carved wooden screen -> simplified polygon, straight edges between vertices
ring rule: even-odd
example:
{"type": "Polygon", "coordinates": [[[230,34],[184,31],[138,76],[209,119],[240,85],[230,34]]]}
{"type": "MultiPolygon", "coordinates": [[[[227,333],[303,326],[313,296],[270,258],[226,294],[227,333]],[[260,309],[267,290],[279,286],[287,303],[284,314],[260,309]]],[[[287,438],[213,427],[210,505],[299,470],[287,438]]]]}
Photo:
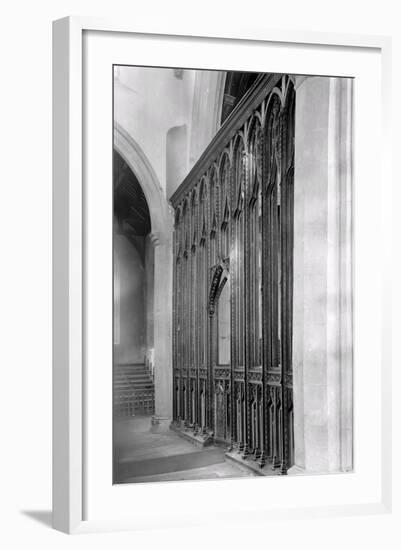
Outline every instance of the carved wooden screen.
{"type": "Polygon", "coordinates": [[[291,79],[286,75],[264,75],[257,80],[252,88],[224,124],[198,162],[171,199],[176,212],[175,222],[174,301],[174,422],[185,429],[222,441],[244,458],[257,461],[262,468],[267,463],[283,475],[293,462],[292,338],[293,226],[294,119],[295,93],[291,79]],[[228,321],[230,325],[230,353],[224,348],[228,321]],[[231,307],[227,310],[227,290],[231,307]]]}

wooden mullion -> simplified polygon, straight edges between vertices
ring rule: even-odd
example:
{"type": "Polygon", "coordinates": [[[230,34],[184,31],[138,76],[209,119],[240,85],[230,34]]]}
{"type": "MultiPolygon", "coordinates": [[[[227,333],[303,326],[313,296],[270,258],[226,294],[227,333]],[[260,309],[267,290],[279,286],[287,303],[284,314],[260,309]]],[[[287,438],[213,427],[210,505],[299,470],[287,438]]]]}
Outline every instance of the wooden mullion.
{"type": "Polygon", "coordinates": [[[243,222],[244,226],[244,240],[242,260],[243,264],[243,289],[241,293],[243,297],[244,307],[243,313],[244,323],[244,344],[244,412],[245,436],[243,455],[245,458],[249,453],[251,437],[251,426],[250,422],[251,416],[251,397],[249,389],[250,348],[251,342],[251,336],[250,332],[251,326],[250,295],[249,273],[250,265],[250,256],[249,252],[251,247],[250,238],[249,215],[248,202],[250,193],[249,189],[250,185],[249,176],[249,151],[244,150],[244,154],[243,164],[241,167],[244,172],[244,205],[242,214],[244,218],[243,222]]]}

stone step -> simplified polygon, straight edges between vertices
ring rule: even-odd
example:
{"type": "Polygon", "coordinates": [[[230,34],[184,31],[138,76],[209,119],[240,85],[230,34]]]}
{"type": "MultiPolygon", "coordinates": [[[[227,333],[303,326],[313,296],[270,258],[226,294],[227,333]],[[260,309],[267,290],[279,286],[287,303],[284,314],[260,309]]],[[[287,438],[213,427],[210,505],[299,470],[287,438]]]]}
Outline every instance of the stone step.
{"type": "Polygon", "coordinates": [[[149,379],[139,379],[141,380],[129,381],[118,381],[114,384],[114,388],[119,387],[130,387],[141,386],[145,384],[152,386],[153,386],[153,381],[149,379]]]}
{"type": "Polygon", "coordinates": [[[119,415],[146,414],[153,413],[154,407],[154,383],[150,376],[147,367],[142,363],[136,364],[128,364],[116,366],[113,371],[113,386],[114,404],[116,407],[116,414],[119,415]]]}
{"type": "Polygon", "coordinates": [[[146,383],[148,384],[139,384],[134,386],[132,385],[119,385],[114,387],[114,392],[124,392],[145,391],[149,391],[154,390],[154,385],[150,383],[146,383]]]}
{"type": "Polygon", "coordinates": [[[136,388],[142,388],[146,387],[153,388],[154,386],[152,382],[150,381],[144,381],[134,384],[115,384],[114,386],[114,390],[124,389],[125,390],[131,389],[133,390],[136,388]]]}
{"type": "Polygon", "coordinates": [[[122,394],[114,395],[114,401],[115,403],[119,402],[124,403],[132,402],[133,403],[141,401],[154,401],[155,397],[153,391],[152,393],[144,392],[138,392],[134,394],[122,394]]]}
{"type": "Polygon", "coordinates": [[[137,370],[139,371],[121,372],[115,372],[114,374],[114,378],[123,378],[126,376],[149,376],[149,372],[146,370],[137,370]]]}
{"type": "Polygon", "coordinates": [[[125,380],[134,380],[144,378],[151,379],[151,378],[148,373],[136,373],[138,374],[120,375],[114,376],[114,381],[125,380]]]}
{"type": "Polygon", "coordinates": [[[150,399],[154,399],[154,392],[152,391],[135,391],[137,392],[124,393],[120,393],[114,394],[114,398],[124,400],[129,400],[150,399]]]}
{"type": "Polygon", "coordinates": [[[152,382],[152,379],[148,376],[139,376],[137,377],[130,377],[118,378],[114,379],[114,383],[134,383],[142,381],[148,381],[152,382]]]}
{"type": "Polygon", "coordinates": [[[129,401],[120,399],[114,401],[114,406],[122,408],[129,408],[137,412],[143,409],[148,409],[154,406],[154,399],[147,399],[127,400],[129,401]]]}
{"type": "Polygon", "coordinates": [[[139,391],[135,392],[125,393],[120,393],[114,394],[114,399],[117,400],[122,400],[124,401],[131,400],[133,401],[143,399],[154,399],[154,392],[150,391],[143,392],[139,391]]]}
{"type": "Polygon", "coordinates": [[[141,365],[129,366],[125,366],[123,367],[119,366],[115,366],[114,368],[114,372],[128,372],[145,369],[146,370],[147,369],[146,365],[142,364],[141,365]]]}
{"type": "Polygon", "coordinates": [[[143,380],[152,381],[151,377],[149,375],[146,374],[142,375],[136,375],[138,376],[132,375],[120,377],[115,377],[114,379],[114,383],[121,383],[126,382],[135,383],[135,382],[143,380]]]}
{"type": "Polygon", "coordinates": [[[192,469],[225,462],[224,450],[217,448],[209,448],[188,453],[137,461],[127,460],[120,460],[118,465],[119,475],[121,478],[142,476],[188,470],[192,469]]]}
{"type": "Polygon", "coordinates": [[[126,372],[144,369],[146,370],[146,368],[147,368],[145,364],[139,364],[137,365],[126,365],[122,366],[122,365],[115,366],[114,371],[115,372],[126,372]]]}
{"type": "Polygon", "coordinates": [[[142,363],[143,364],[137,364],[119,365],[115,365],[115,370],[120,370],[122,371],[127,369],[144,368],[146,367],[146,364],[142,363]]]}

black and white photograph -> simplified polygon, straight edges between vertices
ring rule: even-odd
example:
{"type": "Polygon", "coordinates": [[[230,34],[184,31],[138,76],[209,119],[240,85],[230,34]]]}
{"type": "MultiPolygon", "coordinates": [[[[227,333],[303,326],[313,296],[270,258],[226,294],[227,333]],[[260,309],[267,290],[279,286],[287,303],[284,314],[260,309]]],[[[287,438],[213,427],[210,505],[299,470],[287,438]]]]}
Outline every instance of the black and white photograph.
{"type": "Polygon", "coordinates": [[[150,550],[215,549],[347,550],[356,543],[364,550],[401,548],[400,416],[401,356],[398,334],[401,321],[401,235],[399,158],[401,117],[401,51],[399,1],[384,2],[295,0],[285,2],[210,0],[183,4],[181,0],[142,2],[78,0],[18,0],[4,4],[2,34],[2,206],[3,241],[2,296],[2,469],[0,546],[5,549],[75,550],[141,549],[150,550]]]}
{"type": "Polygon", "coordinates": [[[352,259],[352,79],[286,74],[126,66],[113,66],[113,299],[113,483],[130,483],[349,472],[353,470],[352,259]]]}

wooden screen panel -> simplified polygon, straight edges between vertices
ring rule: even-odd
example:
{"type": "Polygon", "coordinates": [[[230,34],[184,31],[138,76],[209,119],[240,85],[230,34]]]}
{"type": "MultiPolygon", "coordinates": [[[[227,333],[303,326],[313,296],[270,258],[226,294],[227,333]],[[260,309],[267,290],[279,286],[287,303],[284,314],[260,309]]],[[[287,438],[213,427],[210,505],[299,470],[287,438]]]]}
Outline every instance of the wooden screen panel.
{"type": "Polygon", "coordinates": [[[173,205],[178,213],[175,229],[174,326],[174,358],[175,388],[174,421],[197,433],[208,434],[227,443],[249,460],[255,459],[262,468],[266,462],[284,474],[293,461],[292,351],[291,347],[292,331],[293,150],[295,94],[291,80],[285,75],[267,75],[256,82],[246,102],[234,112],[238,124],[230,123],[230,132],[223,126],[201,159],[202,172],[196,164],[173,198],[173,205]],[[225,320],[230,317],[230,348],[223,354],[218,340],[222,333],[222,310],[225,320]],[[222,283],[226,278],[230,297],[225,296],[222,283]]]}

